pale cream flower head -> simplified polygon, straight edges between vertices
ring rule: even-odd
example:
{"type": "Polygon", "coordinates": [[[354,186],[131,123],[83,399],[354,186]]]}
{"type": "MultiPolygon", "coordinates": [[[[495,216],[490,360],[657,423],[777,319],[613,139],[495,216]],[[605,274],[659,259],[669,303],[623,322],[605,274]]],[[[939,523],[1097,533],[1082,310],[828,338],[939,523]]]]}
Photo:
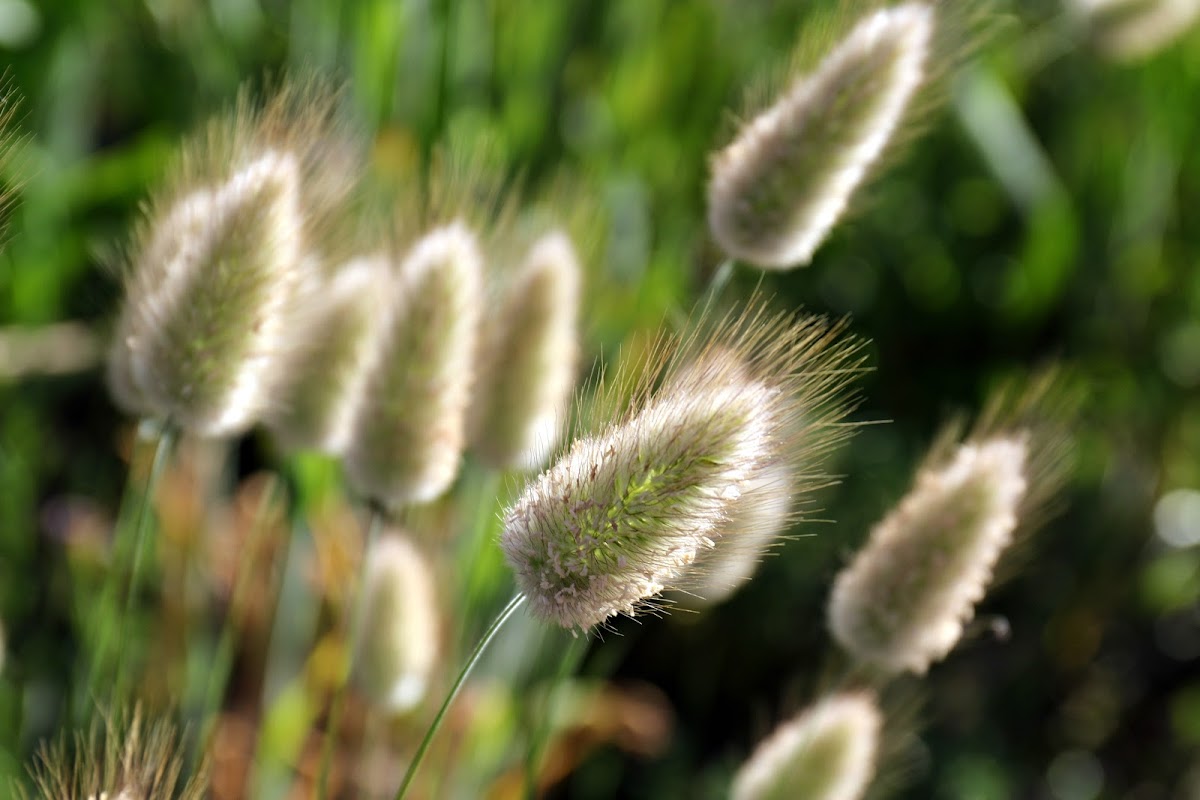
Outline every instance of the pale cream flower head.
{"type": "Polygon", "coordinates": [[[298,340],[285,355],[280,396],[267,415],[268,426],[287,448],[312,449],[335,455],[343,453],[350,439],[354,418],[370,373],[374,337],[385,318],[396,282],[389,257],[380,254],[353,258],[340,266],[334,275],[309,291],[308,310],[298,321],[304,329],[293,333],[298,340]]]}
{"type": "Polygon", "coordinates": [[[796,79],[775,103],[746,123],[731,143],[714,156],[708,192],[708,221],[716,241],[729,256],[762,268],[781,269],[805,264],[841,217],[858,187],[862,184],[885,151],[928,72],[927,64],[934,35],[935,13],[932,4],[911,2],[870,12],[825,56],[811,73],[796,79]]]}
{"type": "Polygon", "coordinates": [[[737,773],[731,791],[732,800],[782,800],[796,798],[807,800],[858,800],[863,797],[874,777],[884,719],[872,697],[864,693],[843,693],[824,698],[792,720],[782,725],[762,743],[737,773]]]}
{"type": "Polygon", "coordinates": [[[582,270],[574,247],[564,230],[552,230],[534,240],[517,269],[506,278],[496,310],[485,322],[481,344],[480,377],[472,407],[472,447],[484,462],[496,468],[532,469],[542,465],[554,449],[565,424],[576,376],[579,346],[578,327],[582,270]]]}
{"type": "Polygon", "coordinates": [[[1200,0],[1068,0],[1069,7],[1082,21],[1099,50],[1115,60],[1132,61],[1147,58],[1172,44],[1193,29],[1200,18],[1200,0]]]}
{"type": "Polygon", "coordinates": [[[153,198],[131,244],[125,278],[125,298],[109,360],[109,384],[117,401],[133,413],[169,418],[196,435],[235,436],[257,422],[275,399],[283,354],[293,341],[288,326],[308,254],[327,232],[343,198],[353,189],[357,169],[350,140],[339,121],[337,93],[317,82],[285,84],[263,107],[255,107],[244,95],[235,111],[214,120],[186,145],[170,171],[167,186],[153,198]]]}
{"type": "Polygon", "coordinates": [[[368,696],[388,712],[400,714],[410,711],[425,698],[437,661],[440,648],[438,608],[435,576],[426,558],[411,539],[399,533],[388,534],[367,554],[364,605],[364,624],[356,650],[356,678],[368,696]]]}
{"type": "Polygon", "coordinates": [[[474,232],[458,221],[430,231],[415,242],[400,264],[389,290],[389,304],[371,344],[364,381],[345,450],[346,475],[357,491],[377,503],[391,508],[434,500],[449,488],[458,470],[466,438],[466,419],[474,378],[474,363],[482,304],[482,258],[474,232]]]}
{"type": "Polygon", "coordinates": [[[1080,398],[1057,370],[1049,369],[1006,384],[992,394],[973,431],[963,439],[958,424],[947,427],[918,471],[912,488],[872,530],[867,543],[835,579],[828,607],[828,625],[835,639],[854,660],[888,674],[906,671],[921,674],[955,648],[993,579],[998,561],[1012,551],[1018,534],[1033,530],[1069,472],[1069,428],[1080,398]]]}
{"type": "Polygon", "coordinates": [[[990,582],[995,563],[1011,541],[1027,489],[1027,445],[1024,433],[962,443],[948,462],[922,468],[913,487],[896,508],[873,529],[869,542],[835,581],[829,605],[829,624],[834,637],[854,658],[889,672],[910,671],[920,674],[954,648],[990,582]]]}
{"type": "MultiPolygon", "coordinates": [[[[857,346],[842,339],[839,327],[821,319],[771,314],[756,300],[742,313],[729,315],[710,330],[699,329],[683,339],[669,337],[649,351],[627,401],[619,381],[602,390],[597,417],[556,462],[531,483],[506,512],[501,545],[534,614],[568,628],[587,630],[618,614],[632,615],[655,606],[657,596],[666,589],[689,589],[699,582],[694,566],[699,555],[714,547],[737,546],[728,524],[742,505],[760,499],[754,479],[773,465],[813,464],[849,431],[838,423],[846,410],[844,391],[857,363],[857,346]]],[[[798,496],[812,487],[797,488],[798,496]]]]}

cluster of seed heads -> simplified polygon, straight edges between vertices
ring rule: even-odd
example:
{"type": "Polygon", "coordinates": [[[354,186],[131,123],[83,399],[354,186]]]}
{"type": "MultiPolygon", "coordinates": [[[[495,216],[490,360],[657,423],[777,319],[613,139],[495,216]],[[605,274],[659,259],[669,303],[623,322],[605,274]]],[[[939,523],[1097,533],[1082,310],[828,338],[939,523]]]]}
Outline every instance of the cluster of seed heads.
{"type": "Polygon", "coordinates": [[[343,458],[351,486],[373,502],[388,509],[433,500],[450,487],[468,443],[469,424],[483,459],[504,467],[531,468],[549,452],[574,380],[580,263],[566,234],[550,233],[533,248],[506,304],[495,314],[484,314],[483,273],[488,258],[468,209],[442,209],[445,220],[422,231],[409,218],[397,222],[398,244],[366,240],[352,256],[346,241],[355,237],[342,220],[356,192],[355,140],[339,117],[334,93],[319,86],[287,87],[259,110],[244,101],[235,113],[219,118],[183,150],[166,189],[153,201],[130,249],[125,298],[109,360],[109,384],[118,403],[134,413],[165,418],[197,436],[231,436],[263,423],[288,447],[320,450],[343,458]],[[498,347],[483,348],[479,331],[486,321],[498,347]],[[483,373],[487,395],[473,402],[477,373],[483,373]]]}
{"type": "MultiPolygon", "coordinates": [[[[418,230],[409,219],[390,243],[330,246],[356,188],[356,141],[339,122],[333,93],[309,86],[287,88],[260,111],[244,104],[186,147],[167,190],[154,200],[130,250],[125,299],[109,361],[109,384],[118,402],[134,413],[162,417],[198,435],[229,436],[263,423],[288,447],[316,449],[342,457],[349,483],[376,506],[391,509],[432,501],[450,489],[468,447],[493,468],[531,470],[546,463],[566,425],[579,356],[577,336],[582,270],[573,242],[560,230],[543,231],[494,287],[488,280],[495,231],[481,230],[472,214],[439,198],[418,230]]],[[[632,366],[633,381],[602,381],[575,436],[504,512],[500,546],[535,617],[582,632],[663,606],[668,589],[718,601],[747,579],[765,552],[799,519],[806,495],[826,484],[823,459],[848,433],[849,383],[862,364],[859,345],[837,322],[774,310],[758,295],[738,312],[701,315],[679,334],[665,334],[632,366]]],[[[938,12],[930,3],[909,2],[863,14],[813,69],[798,77],[712,158],[708,219],[714,237],[729,256],[769,270],[807,263],[886,152],[931,72],[938,12]]],[[[953,648],[1011,538],[1029,494],[1031,433],[1017,428],[970,440],[921,469],[912,492],[875,528],[866,547],[836,580],[828,612],[832,635],[855,660],[885,672],[922,672],[953,648]]],[[[392,535],[366,556],[365,634],[357,643],[356,678],[369,696],[395,712],[411,709],[422,699],[435,665],[439,639],[431,569],[411,541],[392,535]]],[[[794,797],[856,800],[871,782],[883,718],[871,695],[848,693],[827,698],[774,733],[742,768],[733,786],[736,798],[794,797]]]]}

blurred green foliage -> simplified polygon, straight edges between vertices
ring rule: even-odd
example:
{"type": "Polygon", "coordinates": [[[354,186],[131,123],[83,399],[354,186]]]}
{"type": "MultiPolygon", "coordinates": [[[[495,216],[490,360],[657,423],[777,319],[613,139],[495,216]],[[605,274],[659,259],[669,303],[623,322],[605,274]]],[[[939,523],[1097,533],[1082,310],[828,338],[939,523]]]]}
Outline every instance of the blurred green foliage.
{"type": "MultiPolygon", "coordinates": [[[[862,380],[859,419],[891,423],[864,427],[838,461],[842,484],[827,493],[814,522],[730,602],[708,613],[618,624],[621,635],[594,642],[583,673],[659,686],[677,717],[667,752],[648,760],[603,747],[560,786],[561,797],[714,797],[757,739],[819,689],[828,646],[822,606],[832,576],[875,521],[902,492],[923,449],[949,415],[974,409],[997,380],[1055,358],[1067,364],[1088,401],[1078,423],[1077,472],[1063,503],[980,611],[1006,618],[1012,636],[998,642],[986,623],[924,682],[903,687],[895,704],[919,707],[921,740],[904,763],[906,797],[1183,800],[1200,794],[1200,534],[1179,546],[1154,535],[1153,503],[1169,489],[1200,489],[1200,301],[1200,32],[1142,63],[1114,64],[1102,59],[1055,3],[983,3],[999,20],[977,58],[952,78],[945,106],[806,269],[761,277],[744,268],[735,277],[740,292],[760,283],[787,303],[852,318],[853,330],[870,339],[872,372],[862,380]]],[[[323,70],[346,80],[363,123],[374,135],[377,169],[406,169],[448,135],[486,136],[496,141],[513,174],[537,188],[563,170],[584,174],[611,225],[595,259],[603,285],[590,309],[590,354],[609,352],[627,333],[689,308],[720,258],[703,224],[707,155],[733,128],[741,90],[782,62],[814,4],[779,0],[357,0],[5,0],[0,3],[0,56],[23,103],[24,152],[3,178],[21,185],[0,258],[0,324],[23,327],[78,319],[106,337],[118,295],[113,269],[127,230],[179,137],[234,98],[239,86],[293,70],[323,70]]],[[[115,510],[122,490],[121,421],[95,368],[75,375],[0,378],[0,611],[10,642],[0,686],[0,782],[61,722],[77,646],[70,566],[56,534],[80,505],[115,510]]]]}

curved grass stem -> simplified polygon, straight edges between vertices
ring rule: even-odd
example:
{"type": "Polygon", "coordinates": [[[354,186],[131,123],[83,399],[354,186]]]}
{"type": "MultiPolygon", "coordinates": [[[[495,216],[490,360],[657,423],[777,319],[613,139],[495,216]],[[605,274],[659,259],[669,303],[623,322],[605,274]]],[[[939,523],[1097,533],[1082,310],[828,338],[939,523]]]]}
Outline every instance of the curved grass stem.
{"type": "Polygon", "coordinates": [[[526,599],[523,594],[517,594],[505,607],[486,630],[465,662],[463,667],[447,694],[441,706],[426,732],[409,765],[403,780],[395,796],[395,800],[403,800],[436,733],[444,719],[450,706],[491,641],[507,621],[523,603],[526,599]]]}
{"type": "Polygon", "coordinates": [[[736,263],[734,259],[728,258],[720,263],[711,276],[702,297],[701,306],[707,308],[714,304],[720,297],[731,281],[736,263]]]}

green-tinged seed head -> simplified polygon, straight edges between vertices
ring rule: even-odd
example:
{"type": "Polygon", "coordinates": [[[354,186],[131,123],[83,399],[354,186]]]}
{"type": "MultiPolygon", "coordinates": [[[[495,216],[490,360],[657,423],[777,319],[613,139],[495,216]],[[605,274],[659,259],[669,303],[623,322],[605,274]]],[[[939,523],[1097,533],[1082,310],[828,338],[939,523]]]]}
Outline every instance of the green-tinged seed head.
{"type": "Polygon", "coordinates": [[[282,359],[295,342],[290,325],[297,310],[296,290],[318,247],[329,246],[345,201],[355,184],[360,160],[353,136],[340,121],[339,93],[318,80],[284,83],[261,108],[243,94],[234,110],[209,122],[182,147],[132,240],[125,277],[125,297],[110,354],[107,380],[120,406],[142,415],[168,417],[195,434],[220,436],[238,434],[257,422],[276,399],[282,359]]]}
{"type": "Polygon", "coordinates": [[[355,408],[361,399],[368,372],[372,338],[383,320],[394,281],[389,260],[383,256],[354,259],[343,266],[326,286],[321,286],[310,292],[310,310],[295,333],[296,341],[284,359],[281,395],[269,412],[269,427],[287,447],[316,449],[330,454],[340,454],[348,443],[355,408]]]}
{"type": "Polygon", "coordinates": [[[384,537],[371,552],[367,553],[363,629],[357,648],[355,675],[363,690],[373,701],[392,713],[404,713],[416,707],[424,697],[437,662],[439,649],[438,618],[434,575],[425,558],[413,542],[401,535],[384,537]]]}
{"type": "Polygon", "coordinates": [[[535,241],[521,267],[508,284],[496,315],[486,322],[481,344],[480,377],[472,408],[473,446],[484,462],[496,468],[534,469],[542,464],[554,448],[565,419],[575,378],[578,349],[577,322],[580,298],[580,268],[573,246],[564,232],[552,232],[535,241]]]}
{"type": "Polygon", "coordinates": [[[759,267],[781,269],[806,263],[845,211],[852,196],[884,152],[926,74],[926,64],[934,29],[934,11],[930,5],[913,2],[874,11],[862,19],[810,74],[799,78],[773,105],[748,122],[729,145],[714,156],[708,192],[708,218],[715,239],[729,255],[759,267]]]}
{"type": "Polygon", "coordinates": [[[630,421],[601,435],[576,441],[565,456],[538,480],[507,513],[504,548],[535,613],[567,627],[589,628],[619,613],[634,614],[640,603],[679,582],[702,551],[715,545],[713,539],[733,506],[749,473],[769,457],[770,420],[757,412],[759,404],[770,406],[770,389],[759,383],[704,392],[674,392],[652,403],[630,421]]]}
{"type": "Polygon", "coordinates": [[[252,425],[271,401],[289,306],[295,288],[301,256],[302,218],[299,206],[297,161],[288,154],[269,151],[239,168],[224,184],[191,192],[155,221],[132,272],[110,372],[115,390],[134,406],[144,404],[201,435],[231,435],[252,425]],[[121,381],[130,374],[140,397],[121,381]]]}
{"type": "Polygon", "coordinates": [[[1170,45],[1190,30],[1200,18],[1200,0],[1068,0],[1071,10],[1082,19],[1096,47],[1107,56],[1117,61],[1134,61],[1149,57],[1170,45]]]}
{"type": "Polygon", "coordinates": [[[1011,541],[1027,489],[1027,436],[1022,432],[962,444],[948,461],[921,468],[912,489],[873,530],[867,544],[837,577],[831,594],[828,617],[832,636],[857,660],[890,672],[911,671],[922,675],[931,663],[942,659],[960,639],[964,624],[973,616],[975,604],[983,597],[998,558],[1011,541]]]}
{"type": "Polygon", "coordinates": [[[481,308],[481,258],[474,235],[462,224],[455,223],[437,229],[417,241],[401,266],[388,310],[374,340],[362,397],[357,407],[345,458],[348,478],[360,493],[389,507],[430,501],[443,493],[455,478],[464,446],[467,408],[474,380],[473,367],[481,308]]]}
{"type": "Polygon", "coordinates": [[[789,722],[782,725],[760,745],[735,776],[731,795],[734,800],[856,800],[863,796],[873,779],[883,718],[871,696],[859,693],[845,693],[825,698],[789,722]]]}
{"type": "MultiPolygon", "coordinates": [[[[836,330],[820,319],[776,316],[753,304],[747,311],[724,320],[711,333],[666,342],[651,356],[627,407],[573,442],[564,455],[529,485],[507,511],[501,545],[534,614],[563,626],[586,630],[618,614],[635,615],[665,589],[686,589],[696,584],[695,561],[713,547],[738,546],[728,524],[748,498],[757,498],[753,479],[777,464],[785,469],[803,460],[812,463],[847,430],[836,424],[845,410],[840,394],[853,371],[853,348],[840,343],[836,330]],[[809,417],[799,424],[801,408],[809,417]]],[[[622,399],[608,396],[596,405],[616,409],[622,399]]]]}

